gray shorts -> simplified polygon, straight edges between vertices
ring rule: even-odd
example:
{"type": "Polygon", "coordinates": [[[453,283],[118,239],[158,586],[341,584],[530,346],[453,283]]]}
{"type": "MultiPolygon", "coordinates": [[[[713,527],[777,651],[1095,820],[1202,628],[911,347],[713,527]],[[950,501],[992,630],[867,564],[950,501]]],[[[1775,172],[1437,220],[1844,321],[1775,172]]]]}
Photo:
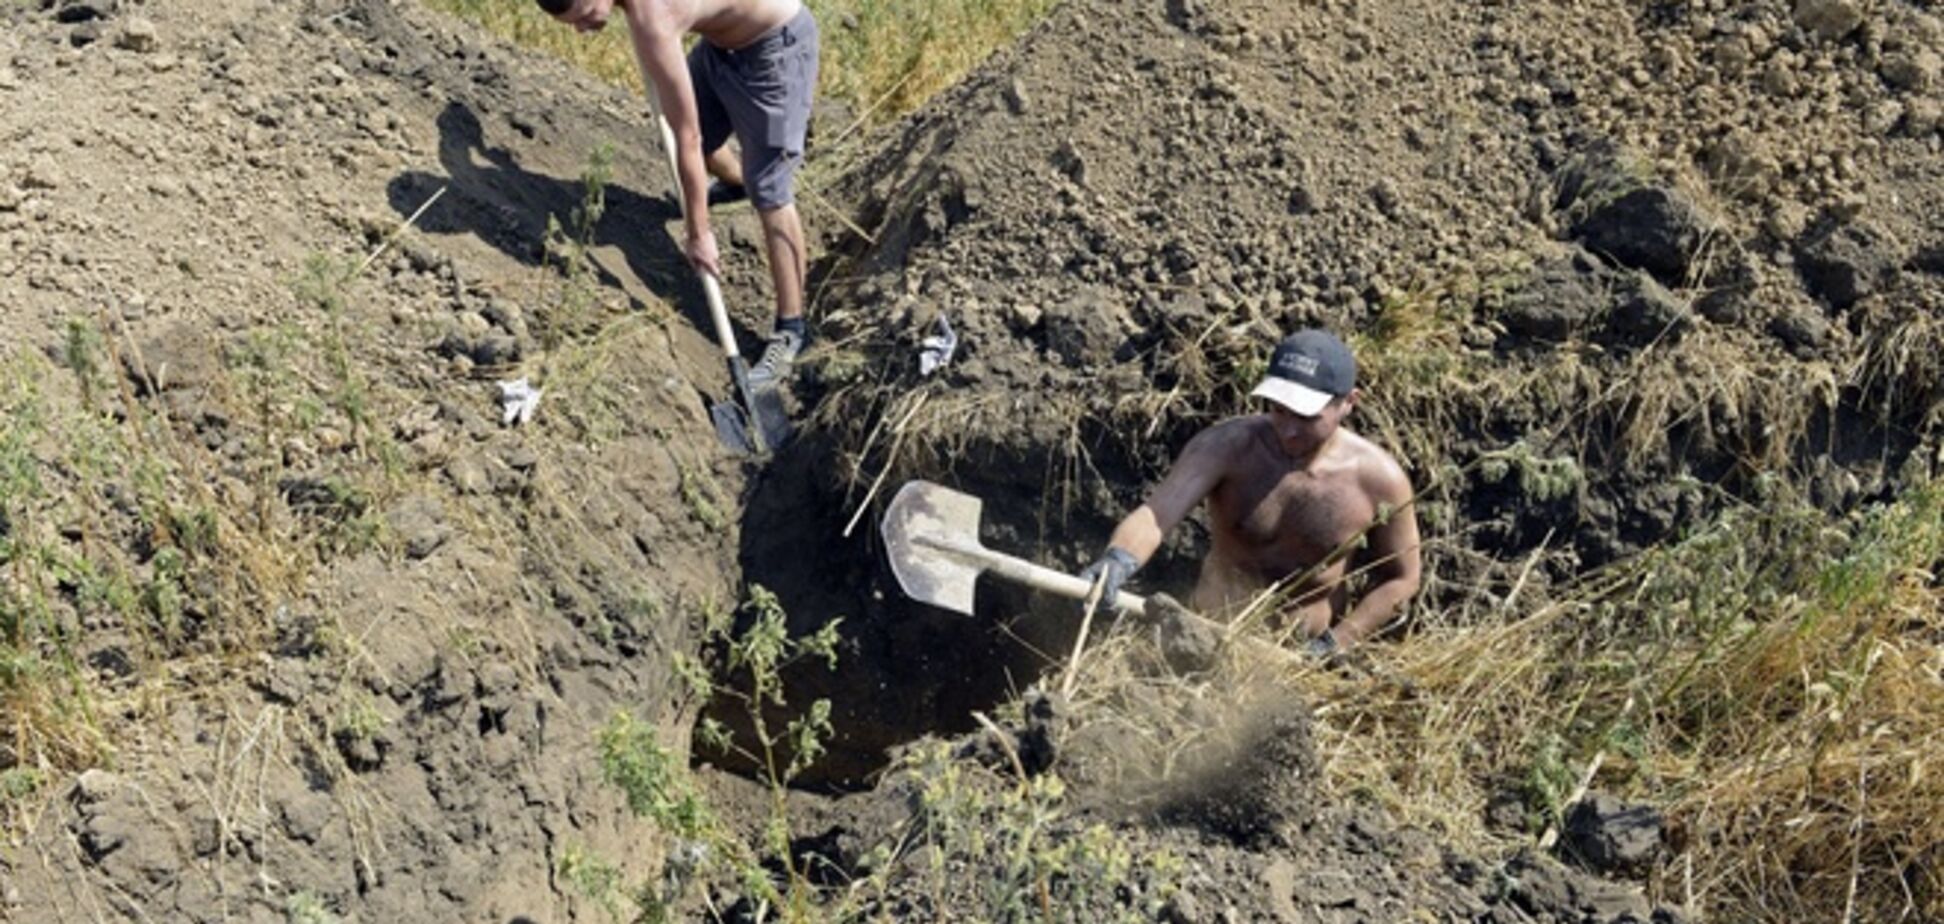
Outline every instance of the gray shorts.
{"type": "Polygon", "coordinates": [[[795,17],[739,50],[725,50],[699,40],[688,57],[704,153],[714,152],[734,133],[740,144],[745,184],[752,203],[759,211],[778,208],[793,203],[793,176],[802,159],[819,64],[819,35],[816,22],[807,5],[795,17]]]}

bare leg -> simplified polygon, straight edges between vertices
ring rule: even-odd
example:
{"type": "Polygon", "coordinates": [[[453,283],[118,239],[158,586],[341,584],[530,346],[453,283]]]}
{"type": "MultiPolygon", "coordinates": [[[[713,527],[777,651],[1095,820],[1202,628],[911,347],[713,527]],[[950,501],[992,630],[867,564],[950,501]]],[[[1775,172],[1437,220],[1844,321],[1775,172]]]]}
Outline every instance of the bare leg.
{"type": "Polygon", "coordinates": [[[807,263],[802,226],[794,204],[758,212],[763,230],[765,247],[775,290],[778,320],[799,318],[803,315],[805,282],[807,275],[807,263]]]}
{"type": "Polygon", "coordinates": [[[730,152],[729,145],[723,144],[705,156],[705,167],[710,174],[725,183],[738,186],[743,185],[743,173],[740,158],[730,152]]]}

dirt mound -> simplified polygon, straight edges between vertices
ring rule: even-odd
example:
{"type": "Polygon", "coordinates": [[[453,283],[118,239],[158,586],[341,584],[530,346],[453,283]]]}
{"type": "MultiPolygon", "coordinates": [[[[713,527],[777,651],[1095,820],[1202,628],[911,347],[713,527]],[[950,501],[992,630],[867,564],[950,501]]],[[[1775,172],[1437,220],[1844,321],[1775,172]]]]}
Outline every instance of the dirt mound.
{"type": "MultiPolygon", "coordinates": [[[[656,858],[599,777],[593,730],[622,708],[687,740],[674,656],[695,647],[694,612],[737,595],[734,524],[713,508],[733,504],[742,473],[716,453],[694,396],[721,371],[706,337],[659,306],[679,268],[638,265],[672,208],[617,187],[587,242],[595,261],[565,274],[544,263],[550,219],[572,230],[590,153],[645,132],[631,102],[557,66],[511,55],[411,6],[381,2],[8,4],[0,47],[0,274],[10,449],[39,473],[37,494],[6,493],[7,613],[35,592],[52,634],[31,641],[5,686],[10,738],[0,749],[8,821],[0,917],[16,920],[555,919],[576,905],[559,877],[564,858],[597,850],[644,871],[656,858]],[[547,387],[534,424],[502,427],[497,381],[526,374],[547,387]],[[72,699],[65,719],[30,698],[41,675],[72,699]],[[20,548],[65,565],[39,591],[20,548]],[[597,282],[622,277],[655,311],[637,311],[597,282]],[[61,770],[78,752],[103,765],[72,782],[61,770]],[[72,659],[89,681],[68,686],[57,656],[72,659]],[[401,221],[430,202],[411,232],[401,221]]],[[[620,146],[608,168],[627,177],[656,177],[653,152],[620,146]]]]}
{"type": "MultiPolygon", "coordinates": [[[[1822,502],[1846,506],[1894,488],[1915,446],[1936,444],[1942,280],[1914,255],[1936,249],[1943,166],[1924,42],[1940,20],[1922,4],[1884,3],[1837,39],[1816,31],[1817,14],[1777,1],[1722,11],[1614,6],[1567,10],[1512,4],[1449,9],[1410,4],[1146,3],[1108,6],[1067,3],[1037,33],[925,109],[843,183],[876,241],[844,248],[828,323],[883,366],[906,370],[893,387],[934,391],[895,458],[879,443],[858,466],[953,479],[989,497],[1052,498],[1052,510],[1018,503],[1015,527],[1045,554],[1077,564],[1189,432],[1239,407],[1275,337],[1300,325],[1325,323],[1352,336],[1366,370],[1361,426],[1399,453],[1421,486],[1440,576],[1491,580],[1460,547],[1508,557],[1553,540],[1575,554],[1541,571],[1563,573],[1623,557],[1677,529],[1732,494],[1766,471],[1828,479],[1822,502]],[[963,335],[957,363],[927,384],[910,356],[940,314],[963,335]],[[1785,395],[1761,383],[1781,380],[1823,383],[1785,395]]],[[[875,421],[885,388],[843,378],[857,363],[832,361],[828,419],[875,421]]],[[[1199,541],[1190,531],[1171,551],[1189,556],[1199,541]]]]}

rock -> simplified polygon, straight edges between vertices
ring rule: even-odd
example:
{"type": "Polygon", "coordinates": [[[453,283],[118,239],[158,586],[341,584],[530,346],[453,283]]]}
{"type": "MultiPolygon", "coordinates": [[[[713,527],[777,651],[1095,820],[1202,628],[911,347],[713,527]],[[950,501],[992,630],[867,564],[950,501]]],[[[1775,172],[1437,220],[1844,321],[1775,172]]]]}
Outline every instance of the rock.
{"type": "Polygon", "coordinates": [[[1525,834],[1528,829],[1528,814],[1526,800],[1522,792],[1515,788],[1501,790],[1488,799],[1484,813],[1486,827],[1490,830],[1504,834],[1525,834]]]}
{"type": "Polygon", "coordinates": [[[1629,804],[1603,793],[1594,793],[1574,804],[1567,812],[1561,843],[1561,852],[1590,870],[1602,874],[1640,875],[1645,873],[1662,852],[1665,818],[1658,809],[1646,804],[1629,804]]]}
{"type": "Polygon", "coordinates": [[[22,177],[21,184],[25,190],[48,190],[57,189],[62,185],[63,175],[53,158],[43,154],[32,159],[22,177]]]}
{"type": "Polygon", "coordinates": [[[1126,341],[1124,315],[1115,293],[1091,287],[1082,290],[1069,299],[1046,308],[1042,322],[1047,348],[1069,366],[1101,368],[1107,365],[1126,341]]]}
{"type": "Polygon", "coordinates": [[[1763,221],[1763,227],[1771,236],[1780,241],[1792,241],[1800,237],[1807,228],[1812,218],[1811,212],[1806,206],[1794,201],[1785,199],[1776,201],[1763,221]]]}
{"type": "Polygon", "coordinates": [[[1597,260],[1576,248],[1570,255],[1541,264],[1527,283],[1506,298],[1497,319],[1509,334],[1517,338],[1559,343],[1572,336],[1608,303],[1601,272],[1597,260]]]}
{"type": "Polygon", "coordinates": [[[1627,267],[1644,270],[1670,285],[1683,284],[1691,261],[1702,240],[1706,224],[1687,198],[1669,189],[1644,185],[1607,200],[1589,204],[1572,228],[1573,235],[1590,250],[1627,267]]]}
{"type": "Polygon", "coordinates": [[[1658,341],[1671,342],[1676,340],[1692,326],[1693,318],[1689,307],[1646,273],[1636,272],[1624,275],[1616,289],[1617,300],[1608,318],[1608,329],[1626,342],[1639,346],[1658,341]]]}
{"type": "Polygon", "coordinates": [[[1159,915],[1164,924],[1201,924],[1209,919],[1200,902],[1190,891],[1184,889],[1175,893],[1163,906],[1159,915]]]}
{"type": "Polygon", "coordinates": [[[1797,0],[1794,9],[1794,20],[1805,30],[1826,41],[1840,40],[1861,25],[1864,15],[1862,4],[1856,0],[1797,0]]]}
{"type": "Polygon", "coordinates": [[[492,492],[492,481],[487,472],[484,457],[477,454],[458,455],[448,461],[445,470],[447,476],[461,493],[471,495],[484,495],[492,492]]]}
{"type": "Polygon", "coordinates": [[[479,366],[507,365],[518,362],[523,352],[518,339],[511,335],[496,332],[480,336],[470,344],[468,354],[475,364],[479,366]]]}
{"type": "Polygon", "coordinates": [[[328,797],[320,793],[307,790],[299,790],[281,801],[280,807],[284,829],[294,839],[307,844],[314,843],[332,817],[333,805],[328,797]]]}
{"type": "MultiPolygon", "coordinates": [[[[54,11],[55,22],[66,24],[83,23],[104,19],[114,14],[119,6],[119,0],[60,0],[54,11]]],[[[42,2],[43,8],[51,4],[42,2]]]]}
{"type": "Polygon", "coordinates": [[[393,510],[388,518],[390,527],[409,557],[414,560],[426,558],[444,544],[449,535],[449,529],[444,522],[442,507],[433,498],[416,496],[406,500],[393,510]]]}
{"type": "Polygon", "coordinates": [[[1019,332],[1029,332],[1039,327],[1044,313],[1038,305],[1025,302],[1011,304],[1008,311],[1008,319],[1012,328],[1019,332]]]}
{"type": "Polygon", "coordinates": [[[73,27],[68,34],[69,44],[76,48],[81,48],[94,44],[103,38],[105,30],[99,21],[85,21],[73,27]]]}
{"type": "Polygon", "coordinates": [[[1202,673],[1215,668],[1221,653],[1223,638],[1208,623],[1191,618],[1193,614],[1171,596],[1159,593],[1149,596],[1147,618],[1154,620],[1158,645],[1165,663],[1179,675],[1202,673]]]}
{"type": "Polygon", "coordinates": [[[1029,107],[1029,98],[1017,78],[1009,79],[1002,93],[1002,97],[1008,108],[1015,115],[1023,115],[1029,107]]]}
{"type": "Polygon", "coordinates": [[[153,22],[142,16],[130,16],[115,37],[115,45],[120,48],[138,53],[148,53],[159,49],[159,35],[153,22]]]}
{"type": "Polygon", "coordinates": [[[19,88],[20,84],[17,74],[10,68],[0,66],[0,91],[11,91],[19,88]]]}
{"type": "Polygon", "coordinates": [[[1768,332],[1799,358],[1805,359],[1814,358],[1828,338],[1830,330],[1829,323],[1820,313],[1808,308],[1798,308],[1793,310],[1784,310],[1771,319],[1768,325],[1768,332]]]}
{"type": "Polygon", "coordinates": [[[1917,98],[1907,102],[1904,109],[1903,133],[1911,137],[1922,138],[1927,137],[1938,131],[1940,125],[1944,125],[1944,104],[1928,98],[1917,98]]]}
{"type": "Polygon", "coordinates": [[[1847,222],[1828,222],[1811,232],[1796,248],[1797,267],[1810,291],[1837,310],[1847,309],[1861,299],[1877,292],[1891,280],[1900,261],[1891,256],[1891,243],[1867,225],[1847,222]]]}
{"type": "Polygon", "coordinates": [[[91,768],[80,775],[76,780],[75,797],[78,802],[84,805],[100,802],[116,794],[122,787],[122,779],[112,772],[98,768],[91,768]]]}
{"type": "Polygon", "coordinates": [[[1649,903],[1637,890],[1618,884],[1606,882],[1578,873],[1543,855],[1527,852],[1517,856],[1507,863],[1504,872],[1508,895],[1515,906],[1540,920],[1565,921],[1625,921],[1648,921],[1651,914],[1649,903]]]}
{"type": "Polygon", "coordinates": [[[1940,70],[1944,65],[1938,53],[1929,48],[1918,48],[1885,56],[1879,66],[1879,72],[1883,79],[1892,86],[1907,93],[1918,94],[1925,92],[1937,83],[1940,70]]]}

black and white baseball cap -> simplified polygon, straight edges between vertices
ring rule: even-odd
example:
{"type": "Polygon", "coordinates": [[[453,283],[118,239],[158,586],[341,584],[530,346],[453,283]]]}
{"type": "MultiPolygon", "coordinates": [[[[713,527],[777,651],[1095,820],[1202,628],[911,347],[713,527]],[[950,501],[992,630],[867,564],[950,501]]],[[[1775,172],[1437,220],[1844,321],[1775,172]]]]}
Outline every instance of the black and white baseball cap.
{"type": "Polygon", "coordinates": [[[1356,364],[1348,347],[1333,334],[1318,328],[1298,332],[1283,339],[1274,350],[1266,376],[1251,394],[1275,402],[1301,416],[1314,416],[1334,399],[1349,394],[1356,386],[1356,364]]]}

